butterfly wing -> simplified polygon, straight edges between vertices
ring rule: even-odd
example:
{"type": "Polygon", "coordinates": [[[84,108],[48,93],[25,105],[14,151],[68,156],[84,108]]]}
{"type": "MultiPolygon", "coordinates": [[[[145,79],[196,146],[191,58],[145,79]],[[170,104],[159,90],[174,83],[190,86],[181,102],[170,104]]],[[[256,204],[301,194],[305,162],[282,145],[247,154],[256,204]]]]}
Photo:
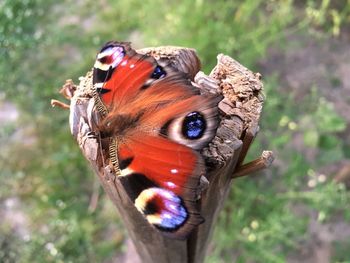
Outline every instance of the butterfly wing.
{"type": "Polygon", "coordinates": [[[164,68],[158,65],[152,57],[143,55],[137,53],[131,48],[129,43],[113,41],[106,43],[98,54],[94,65],[93,74],[93,83],[105,106],[109,108],[116,107],[124,102],[128,101],[138,93],[140,89],[145,88],[151,84],[155,80],[165,77],[166,74],[164,68]]]}
{"type": "Polygon", "coordinates": [[[217,97],[200,95],[197,89],[193,87],[183,74],[168,68],[160,68],[154,59],[136,54],[132,49],[117,42],[113,42],[112,46],[104,47],[98,56],[94,71],[95,85],[101,92],[100,96],[108,111],[100,126],[102,133],[115,138],[118,147],[112,147],[111,157],[117,155],[120,172],[119,178],[131,200],[146,220],[167,235],[174,238],[185,238],[198,225],[203,221],[196,207],[196,190],[198,189],[200,176],[205,174],[205,168],[202,156],[196,151],[201,149],[214,137],[218,122],[217,97]],[[104,76],[107,80],[102,85],[98,84],[104,76]],[[124,60],[129,67],[121,66],[124,60]],[[106,70],[106,74],[99,73],[99,70],[106,70]],[[101,65],[102,62],[110,66],[101,65]]]}
{"type": "Polygon", "coordinates": [[[203,222],[203,219],[198,212],[196,205],[196,199],[195,192],[198,187],[199,176],[205,173],[204,167],[202,159],[198,153],[185,146],[159,136],[153,136],[146,133],[138,133],[137,136],[133,136],[127,140],[120,143],[118,149],[118,156],[121,173],[120,179],[126,191],[138,210],[142,213],[148,222],[169,236],[177,238],[184,238],[192,231],[194,227],[203,222]]]}

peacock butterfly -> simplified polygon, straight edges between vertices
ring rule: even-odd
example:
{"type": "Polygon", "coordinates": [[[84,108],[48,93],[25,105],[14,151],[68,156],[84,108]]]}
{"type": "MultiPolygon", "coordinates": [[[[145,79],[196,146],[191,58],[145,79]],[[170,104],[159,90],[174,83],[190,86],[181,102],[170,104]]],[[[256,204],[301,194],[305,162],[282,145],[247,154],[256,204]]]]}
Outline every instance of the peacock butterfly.
{"type": "Polygon", "coordinates": [[[187,237],[193,229],[204,221],[197,208],[197,195],[200,177],[206,173],[203,158],[198,151],[204,147],[214,138],[219,121],[218,104],[222,97],[211,94],[201,95],[198,89],[193,86],[185,74],[168,65],[161,65],[152,57],[139,54],[132,48],[129,43],[112,41],[105,44],[97,55],[93,70],[93,95],[96,107],[102,117],[99,126],[101,136],[109,138],[109,158],[115,172],[135,206],[148,222],[169,237],[182,239],[187,237]]]}

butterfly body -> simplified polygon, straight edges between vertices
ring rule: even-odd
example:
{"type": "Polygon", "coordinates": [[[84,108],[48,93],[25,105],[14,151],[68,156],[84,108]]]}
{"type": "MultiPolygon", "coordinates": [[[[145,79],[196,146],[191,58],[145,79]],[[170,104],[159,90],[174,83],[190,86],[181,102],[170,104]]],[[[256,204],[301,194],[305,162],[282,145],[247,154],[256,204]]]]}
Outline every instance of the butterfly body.
{"type": "Polygon", "coordinates": [[[214,136],[218,123],[218,112],[217,105],[220,99],[213,95],[201,95],[183,73],[179,72],[168,66],[161,66],[153,58],[136,53],[127,43],[115,42],[109,42],[102,48],[97,57],[94,67],[94,96],[96,105],[103,117],[99,125],[100,133],[105,137],[110,137],[110,160],[127,193],[137,209],[145,218],[151,224],[167,235],[174,238],[185,238],[198,225],[203,221],[197,208],[196,192],[199,186],[199,177],[205,174],[205,167],[203,159],[198,151],[208,144],[214,136]]]}

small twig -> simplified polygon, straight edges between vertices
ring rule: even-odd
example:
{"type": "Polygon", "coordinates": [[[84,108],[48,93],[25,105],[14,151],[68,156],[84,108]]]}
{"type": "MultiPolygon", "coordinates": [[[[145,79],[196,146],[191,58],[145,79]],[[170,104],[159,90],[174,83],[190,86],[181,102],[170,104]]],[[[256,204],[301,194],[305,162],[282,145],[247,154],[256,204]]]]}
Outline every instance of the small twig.
{"type": "Polygon", "coordinates": [[[246,156],[251,145],[259,130],[259,127],[257,123],[256,123],[247,129],[242,141],[243,141],[243,146],[237,163],[239,167],[242,164],[246,156]]]}
{"type": "Polygon", "coordinates": [[[253,161],[243,165],[239,167],[233,175],[232,178],[235,178],[244,176],[255,172],[270,167],[274,159],[274,157],[273,152],[269,151],[263,151],[262,156],[257,159],[253,161]]]}
{"type": "Polygon", "coordinates": [[[346,164],[338,171],[333,180],[337,183],[344,183],[347,188],[350,188],[350,164],[346,164]]]}
{"type": "Polygon", "coordinates": [[[70,106],[67,104],[57,100],[53,99],[51,101],[51,106],[53,107],[57,107],[55,106],[65,109],[70,109],[70,106]]]}

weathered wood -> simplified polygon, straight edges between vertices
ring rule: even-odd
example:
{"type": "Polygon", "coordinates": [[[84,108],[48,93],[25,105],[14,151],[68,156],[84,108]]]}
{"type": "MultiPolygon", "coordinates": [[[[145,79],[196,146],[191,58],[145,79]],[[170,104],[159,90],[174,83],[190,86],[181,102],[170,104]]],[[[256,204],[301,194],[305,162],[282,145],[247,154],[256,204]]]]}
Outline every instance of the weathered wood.
{"type": "MultiPolygon", "coordinates": [[[[119,180],[113,172],[110,165],[106,161],[108,157],[108,143],[98,137],[97,125],[99,117],[94,108],[94,103],[90,93],[92,86],[91,71],[82,80],[76,88],[73,83],[66,83],[64,95],[68,97],[72,96],[70,108],[70,120],[71,132],[76,139],[84,155],[94,170],[107,194],[117,208],[142,262],[173,263],[177,262],[190,263],[200,263],[204,261],[205,253],[218,216],[231,187],[232,178],[247,172],[246,166],[241,166],[251,143],[258,132],[258,122],[262,107],[263,100],[261,78],[260,74],[254,74],[231,58],[223,55],[218,55],[218,63],[209,76],[199,71],[200,67],[200,62],[193,49],[172,47],[140,49],[140,53],[152,55],[157,59],[170,63],[179,70],[186,72],[203,93],[207,92],[223,94],[224,98],[219,107],[221,114],[221,122],[216,136],[207,148],[203,149],[201,153],[205,159],[208,171],[207,178],[209,184],[201,194],[201,198],[199,202],[201,213],[206,221],[184,241],[167,238],[147,223],[128,197],[119,180]]],[[[263,167],[259,164],[255,168],[263,167]]],[[[59,102],[54,104],[60,106],[59,102]]]]}
{"type": "MultiPolygon", "coordinates": [[[[219,155],[221,161],[212,172],[208,173],[209,187],[202,196],[201,212],[205,219],[205,223],[199,226],[195,240],[194,249],[190,252],[193,258],[193,262],[199,263],[203,262],[209,241],[214,230],[215,223],[229,193],[232,181],[232,175],[242,161],[240,158],[244,158],[253,138],[248,140],[240,140],[250,127],[258,127],[258,122],[262,107],[263,100],[261,95],[262,87],[259,74],[254,74],[236,61],[227,56],[219,55],[217,65],[210,74],[209,78],[213,79],[209,84],[217,83],[224,97],[223,101],[218,105],[223,115],[221,124],[211,146],[216,148],[216,152],[214,155],[211,150],[208,157],[219,159],[215,156],[219,155]]],[[[202,79],[206,77],[201,74],[201,79],[195,80],[203,85],[209,82],[202,79]]]]}

